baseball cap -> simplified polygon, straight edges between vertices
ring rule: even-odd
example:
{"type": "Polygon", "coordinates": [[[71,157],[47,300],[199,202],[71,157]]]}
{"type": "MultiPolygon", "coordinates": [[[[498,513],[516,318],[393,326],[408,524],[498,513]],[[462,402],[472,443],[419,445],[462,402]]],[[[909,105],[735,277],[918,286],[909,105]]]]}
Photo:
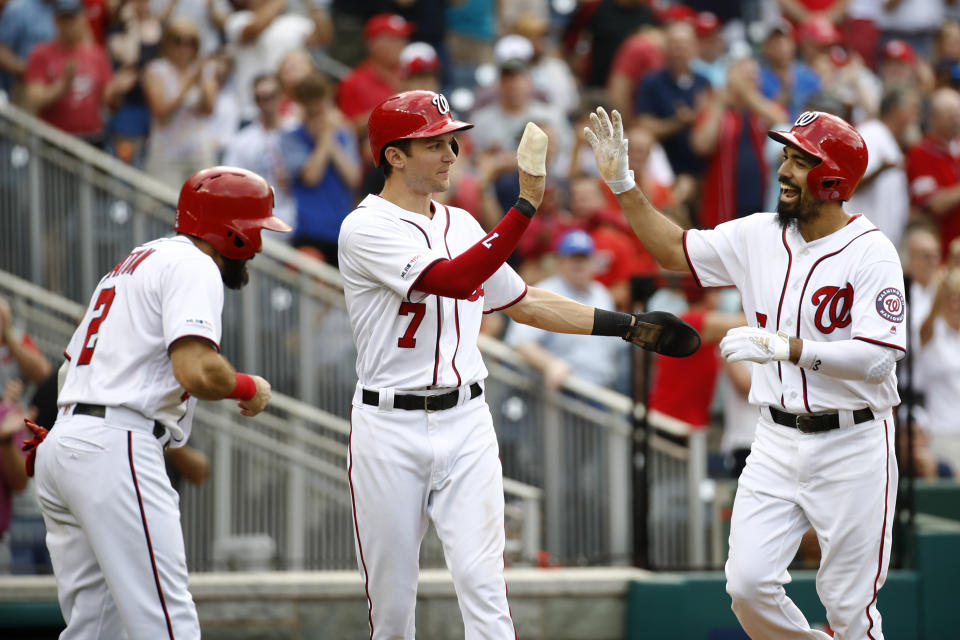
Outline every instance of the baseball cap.
{"type": "Polygon", "coordinates": [[[84,12],[84,8],[82,0],[56,0],[54,6],[55,14],[59,15],[66,14],[75,14],[84,12]]]}
{"type": "Polygon", "coordinates": [[[689,6],[680,3],[676,3],[668,6],[659,12],[659,20],[665,23],[679,21],[684,21],[694,25],[697,17],[697,12],[689,6]]]}
{"type": "Polygon", "coordinates": [[[401,74],[406,77],[413,75],[436,72],[440,67],[439,59],[435,50],[430,44],[423,42],[415,42],[407,45],[402,51],[400,55],[400,66],[401,74]]]}
{"type": "Polygon", "coordinates": [[[586,255],[592,254],[594,250],[594,242],[590,235],[582,230],[572,230],[565,233],[561,238],[554,252],[559,256],[586,255]]]}
{"type": "Polygon", "coordinates": [[[830,46],[841,43],[842,37],[839,29],[831,22],[824,18],[816,17],[808,20],[801,25],[800,30],[800,37],[801,41],[808,41],[817,46],[830,46]]]}
{"type": "Polygon", "coordinates": [[[698,37],[704,37],[714,33],[720,28],[720,22],[716,15],[711,12],[701,12],[696,15],[694,23],[696,33],[698,37]]]}
{"type": "Polygon", "coordinates": [[[519,71],[527,68],[534,54],[534,49],[530,40],[523,36],[516,34],[512,34],[501,37],[494,46],[494,58],[500,70],[508,70],[519,71]]]}
{"type": "Polygon", "coordinates": [[[898,39],[889,40],[883,47],[882,52],[884,59],[891,60],[896,60],[907,63],[914,63],[916,56],[913,47],[906,41],[898,39]]]}
{"type": "Polygon", "coordinates": [[[789,37],[793,35],[793,28],[790,22],[783,19],[780,19],[769,22],[762,23],[758,22],[751,25],[750,32],[756,42],[765,42],[774,35],[784,35],[789,37]]]}
{"type": "Polygon", "coordinates": [[[370,40],[383,35],[387,35],[406,38],[410,36],[414,30],[414,25],[406,20],[401,16],[397,14],[382,13],[373,16],[365,23],[363,35],[364,40],[370,40]]]}

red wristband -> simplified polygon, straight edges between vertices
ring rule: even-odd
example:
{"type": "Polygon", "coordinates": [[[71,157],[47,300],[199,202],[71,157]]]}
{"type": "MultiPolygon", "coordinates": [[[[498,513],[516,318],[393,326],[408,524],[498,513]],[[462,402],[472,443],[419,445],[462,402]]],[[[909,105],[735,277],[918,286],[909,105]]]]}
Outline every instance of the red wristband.
{"type": "Polygon", "coordinates": [[[256,384],[253,378],[247,374],[235,372],[236,380],[235,387],[228,397],[232,399],[249,400],[255,396],[256,392],[256,384]]]}

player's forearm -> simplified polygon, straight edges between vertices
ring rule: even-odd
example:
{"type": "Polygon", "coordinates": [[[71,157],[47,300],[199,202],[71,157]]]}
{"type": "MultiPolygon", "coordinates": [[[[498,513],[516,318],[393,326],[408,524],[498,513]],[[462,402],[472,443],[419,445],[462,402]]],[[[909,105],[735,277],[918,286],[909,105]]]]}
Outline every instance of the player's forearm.
{"type": "Polygon", "coordinates": [[[536,327],[543,330],[559,333],[578,334],[591,334],[594,324],[595,309],[550,291],[530,286],[522,300],[503,311],[514,321],[536,327]]]}
{"type": "Polygon", "coordinates": [[[494,228],[490,233],[463,253],[450,260],[442,260],[435,263],[422,273],[412,288],[423,293],[459,299],[467,299],[491,276],[504,264],[517,245],[535,212],[533,205],[521,199],[494,228]]]}
{"type": "Polygon", "coordinates": [[[188,394],[201,400],[219,400],[229,397],[236,385],[236,373],[228,361],[209,343],[201,339],[185,338],[177,341],[170,347],[170,356],[174,376],[188,394]]]}
{"type": "Polygon", "coordinates": [[[856,339],[827,342],[823,342],[791,338],[791,349],[790,360],[799,366],[838,379],[864,381],[871,383],[882,383],[893,370],[902,353],[892,348],[856,339]]]}
{"type": "Polygon", "coordinates": [[[645,247],[663,268],[672,270],[685,271],[688,267],[683,248],[683,230],[653,206],[638,187],[618,195],[617,198],[631,227],[645,247]]]}

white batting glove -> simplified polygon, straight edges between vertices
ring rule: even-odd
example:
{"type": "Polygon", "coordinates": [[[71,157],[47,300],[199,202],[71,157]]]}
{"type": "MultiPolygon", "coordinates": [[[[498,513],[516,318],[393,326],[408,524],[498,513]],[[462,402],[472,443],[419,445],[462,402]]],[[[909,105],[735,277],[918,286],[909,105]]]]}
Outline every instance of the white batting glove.
{"type": "Polygon", "coordinates": [[[598,107],[595,113],[590,114],[591,127],[584,127],[585,137],[593,149],[596,161],[601,174],[614,194],[621,194],[635,187],[634,175],[628,166],[628,141],[624,136],[621,116],[617,110],[612,110],[612,119],[602,107],[598,107]]]}
{"type": "Polygon", "coordinates": [[[734,362],[746,360],[759,363],[765,363],[773,360],[778,361],[789,360],[790,348],[789,336],[783,332],[773,333],[762,329],[745,326],[730,329],[720,343],[721,355],[729,362],[734,362]]]}

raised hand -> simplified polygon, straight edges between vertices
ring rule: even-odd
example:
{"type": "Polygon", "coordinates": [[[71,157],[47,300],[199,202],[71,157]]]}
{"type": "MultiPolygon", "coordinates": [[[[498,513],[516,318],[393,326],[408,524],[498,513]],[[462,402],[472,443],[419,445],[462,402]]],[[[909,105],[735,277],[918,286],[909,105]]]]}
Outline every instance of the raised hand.
{"type": "Polygon", "coordinates": [[[585,137],[593,149],[598,168],[605,181],[615,194],[625,193],[635,186],[634,176],[628,165],[628,141],[624,136],[621,116],[617,110],[612,110],[612,119],[602,107],[598,107],[595,113],[590,114],[590,127],[584,127],[585,137]]]}

